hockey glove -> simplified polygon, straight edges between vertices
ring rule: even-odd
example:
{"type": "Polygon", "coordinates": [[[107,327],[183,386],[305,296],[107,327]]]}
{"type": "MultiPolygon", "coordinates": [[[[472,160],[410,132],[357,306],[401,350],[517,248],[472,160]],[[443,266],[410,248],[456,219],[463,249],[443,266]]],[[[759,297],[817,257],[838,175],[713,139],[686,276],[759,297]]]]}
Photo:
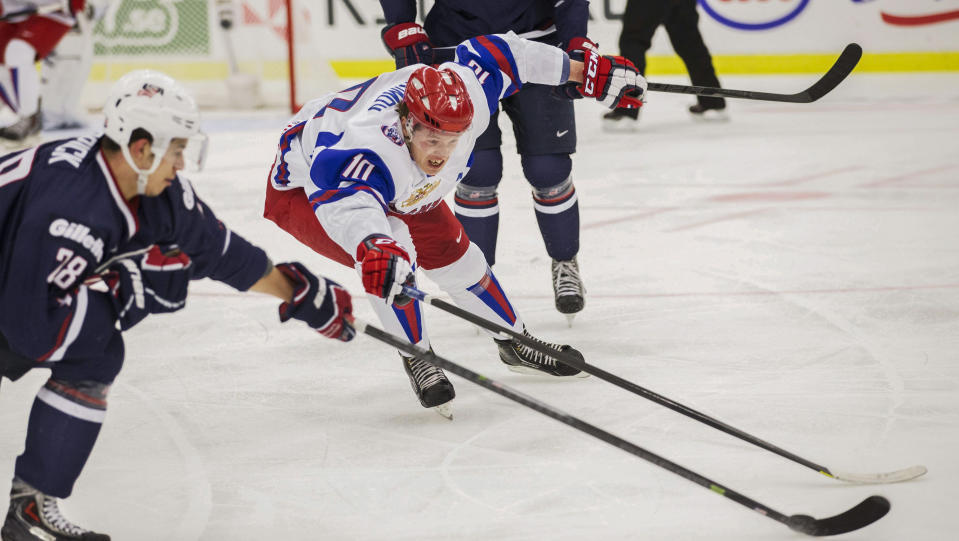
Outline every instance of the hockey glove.
{"type": "Polygon", "coordinates": [[[413,274],[410,257],[406,251],[391,238],[383,235],[370,235],[357,246],[356,259],[360,265],[364,289],[369,293],[385,299],[389,305],[393,303],[401,306],[406,304],[412,299],[402,294],[402,285],[413,285],[413,274]]]}
{"type": "Polygon", "coordinates": [[[566,50],[570,59],[583,62],[587,51],[598,52],[598,45],[588,38],[582,37],[575,37],[570,40],[566,50]]]}
{"type": "Polygon", "coordinates": [[[434,59],[433,47],[424,29],[418,23],[408,22],[395,24],[385,27],[381,32],[381,37],[390,54],[394,56],[397,69],[415,64],[432,64],[434,59]]]}
{"type": "Polygon", "coordinates": [[[280,263],[275,267],[294,284],[293,299],[289,302],[283,302],[278,309],[281,322],[296,319],[303,321],[326,337],[347,342],[355,337],[356,331],[352,324],[352,302],[350,294],[337,282],[314,275],[299,262],[280,263]]]}
{"type": "Polygon", "coordinates": [[[642,104],[642,97],[647,87],[647,82],[630,61],[620,56],[602,56],[593,50],[586,50],[584,60],[583,83],[574,88],[584,96],[594,98],[610,109],[621,108],[639,108],[642,104]]]}
{"type": "Polygon", "coordinates": [[[122,259],[109,266],[107,271],[86,282],[102,281],[106,286],[117,312],[121,330],[127,330],[141,321],[149,314],[172,312],[180,309],[185,306],[189,282],[193,273],[192,263],[187,255],[175,249],[165,254],[158,246],[154,246],[140,259],[122,259]]]}
{"type": "Polygon", "coordinates": [[[85,0],[60,0],[61,8],[60,8],[63,13],[73,16],[84,12],[85,4],[85,0]]]}

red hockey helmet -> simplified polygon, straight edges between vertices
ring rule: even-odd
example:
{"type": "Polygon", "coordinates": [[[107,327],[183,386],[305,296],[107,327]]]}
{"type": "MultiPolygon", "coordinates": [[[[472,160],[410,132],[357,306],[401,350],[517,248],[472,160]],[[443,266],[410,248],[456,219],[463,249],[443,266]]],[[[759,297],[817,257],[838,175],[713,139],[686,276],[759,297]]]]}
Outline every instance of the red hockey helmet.
{"type": "Polygon", "coordinates": [[[418,122],[438,130],[455,133],[463,132],[470,126],[473,116],[473,106],[463,81],[456,73],[449,69],[440,70],[429,66],[423,66],[412,73],[407,82],[404,100],[411,114],[418,122]]]}

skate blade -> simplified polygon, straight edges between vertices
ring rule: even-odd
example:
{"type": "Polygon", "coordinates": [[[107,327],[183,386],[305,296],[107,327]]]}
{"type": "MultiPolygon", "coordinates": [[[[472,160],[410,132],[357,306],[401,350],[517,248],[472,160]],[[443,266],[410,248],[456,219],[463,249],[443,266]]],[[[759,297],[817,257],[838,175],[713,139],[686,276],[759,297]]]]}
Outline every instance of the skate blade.
{"type": "Polygon", "coordinates": [[[606,133],[634,133],[639,131],[638,120],[627,119],[621,120],[611,120],[603,119],[601,125],[602,131],[606,133]]]}
{"type": "Polygon", "coordinates": [[[453,414],[451,405],[451,401],[431,408],[437,413],[443,417],[451,421],[453,420],[453,414]]]}
{"type": "Polygon", "coordinates": [[[570,328],[573,326],[573,322],[576,314],[565,314],[567,322],[568,328],[570,328]]]}
{"type": "Polygon", "coordinates": [[[691,113],[689,114],[695,122],[708,123],[722,123],[727,122],[731,119],[726,111],[709,110],[701,114],[691,113]]]}
{"type": "Polygon", "coordinates": [[[576,374],[565,376],[560,376],[554,375],[532,368],[525,366],[507,365],[508,369],[513,372],[525,375],[529,375],[540,376],[558,379],[579,379],[591,376],[588,373],[581,371],[576,374]]]}

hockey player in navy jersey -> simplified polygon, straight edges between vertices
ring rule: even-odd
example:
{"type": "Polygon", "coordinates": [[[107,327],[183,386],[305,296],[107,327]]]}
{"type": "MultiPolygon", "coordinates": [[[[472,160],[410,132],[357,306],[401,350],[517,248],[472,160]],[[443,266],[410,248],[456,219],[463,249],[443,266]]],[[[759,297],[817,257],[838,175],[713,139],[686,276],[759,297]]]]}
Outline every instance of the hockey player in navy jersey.
{"type": "MultiPolygon", "coordinates": [[[[587,51],[584,62],[573,61],[559,48],[519,38],[513,34],[474,37],[458,46],[455,61],[435,67],[414,64],[307,103],[290,121],[280,138],[278,151],[268,181],[265,216],[320,254],[357,269],[378,316],[387,330],[422,347],[430,347],[419,303],[402,295],[400,284],[413,282],[412,268],[418,267],[462,308],[501,325],[529,334],[480,250],[470,239],[443,199],[479,162],[473,151],[478,137],[487,129],[501,99],[516,94],[526,83],[570,86],[567,90],[600,100],[606,107],[640,103],[625,93],[643,93],[646,82],[627,61],[587,51]]],[[[404,366],[423,407],[438,407],[441,414],[449,416],[448,402],[456,395],[444,372],[425,361],[404,357],[404,366]]],[[[514,341],[494,335],[501,360],[514,369],[567,377],[582,373],[514,341]]],[[[552,345],[578,355],[569,345],[552,345]]]]}
{"type": "Polygon", "coordinates": [[[2,528],[2,540],[66,539],[103,540],[109,536],[89,532],[69,522],[58,510],[57,499],[69,496],[96,440],[105,415],[108,390],[125,361],[122,333],[150,314],[176,311],[184,306],[189,280],[209,277],[241,290],[267,293],[281,299],[280,320],[299,319],[326,336],[346,341],[353,337],[350,295],[336,283],[314,275],[298,262],[272,265],[265,252],[229,229],[196,194],[190,182],[177,173],[189,162],[201,165],[206,146],[195,103],[172,79],[156,72],[140,71],[126,75],[115,86],[105,106],[105,135],[54,141],[0,158],[0,376],[15,380],[32,368],[50,368],[50,378],[37,394],[30,413],[25,449],[16,462],[9,510],[2,528]]]}
{"type": "MultiPolygon", "coordinates": [[[[556,309],[571,319],[585,305],[585,291],[578,264],[580,225],[578,200],[573,181],[571,155],[576,149],[576,128],[572,101],[550,98],[555,90],[551,85],[526,84],[518,93],[503,99],[501,107],[511,120],[524,175],[531,186],[535,215],[546,250],[551,259],[552,282],[556,309]]],[[[417,63],[432,64],[442,55],[432,47],[450,47],[476,35],[512,32],[522,37],[551,45],[578,55],[595,46],[587,37],[588,0],[488,0],[480,2],[468,0],[437,0],[426,15],[423,27],[416,23],[417,0],[380,0],[387,24],[382,33],[383,41],[393,54],[398,68],[417,63]]],[[[503,176],[502,134],[497,122],[498,110],[485,132],[477,138],[474,165],[456,189],[454,211],[472,241],[480,247],[490,265],[494,265],[499,223],[498,186],[503,176]]]]}

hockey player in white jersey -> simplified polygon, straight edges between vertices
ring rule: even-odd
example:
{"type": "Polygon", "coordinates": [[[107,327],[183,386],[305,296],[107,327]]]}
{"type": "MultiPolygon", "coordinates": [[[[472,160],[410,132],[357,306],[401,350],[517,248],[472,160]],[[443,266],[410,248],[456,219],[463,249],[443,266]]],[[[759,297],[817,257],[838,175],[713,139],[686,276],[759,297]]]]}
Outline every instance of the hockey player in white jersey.
{"type": "MultiPolygon", "coordinates": [[[[511,33],[475,37],[457,46],[455,60],[436,66],[412,65],[309,102],[292,118],[280,138],[278,151],[269,178],[264,215],[318,253],[357,269],[377,315],[387,330],[421,347],[430,347],[419,302],[402,295],[402,284],[415,284],[413,270],[419,268],[464,309],[496,323],[531,336],[477,246],[471,242],[443,199],[471,169],[475,139],[486,129],[499,100],[518,91],[524,83],[567,85],[579,96],[595,97],[608,107],[639,106],[642,102],[626,94],[642,95],[646,82],[628,61],[588,51],[582,62],[572,60],[559,48],[521,39],[511,33]]],[[[421,404],[449,416],[448,402],[456,395],[444,372],[424,361],[403,357],[404,367],[421,404]]],[[[501,360],[514,370],[564,377],[585,374],[505,337],[494,335],[501,360]]],[[[583,358],[571,346],[553,344],[557,348],[583,358]]]]}

